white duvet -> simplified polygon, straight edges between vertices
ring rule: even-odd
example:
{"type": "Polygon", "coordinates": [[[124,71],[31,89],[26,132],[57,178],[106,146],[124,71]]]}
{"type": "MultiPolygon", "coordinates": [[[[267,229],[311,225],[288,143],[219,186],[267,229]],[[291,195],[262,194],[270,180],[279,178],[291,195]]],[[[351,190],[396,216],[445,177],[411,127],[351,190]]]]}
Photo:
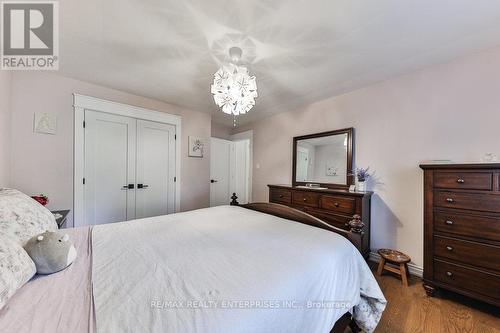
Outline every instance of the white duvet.
{"type": "Polygon", "coordinates": [[[329,332],[337,319],[354,307],[354,314],[358,324],[368,332],[373,331],[387,302],[365,261],[356,249],[343,237],[328,231],[238,207],[223,206],[158,217],[93,227],[93,262],[92,276],[97,332],[329,332]]]}

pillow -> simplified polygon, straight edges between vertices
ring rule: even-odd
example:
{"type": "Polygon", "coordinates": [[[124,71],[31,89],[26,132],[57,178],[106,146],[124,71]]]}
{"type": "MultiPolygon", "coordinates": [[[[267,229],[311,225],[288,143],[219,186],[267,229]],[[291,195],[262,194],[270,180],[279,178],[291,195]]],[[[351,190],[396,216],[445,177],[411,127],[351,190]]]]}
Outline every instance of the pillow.
{"type": "Polygon", "coordinates": [[[16,241],[4,236],[0,236],[0,310],[6,304],[7,300],[11,298],[13,294],[35,275],[36,268],[34,263],[26,252],[16,241]]]}
{"type": "Polygon", "coordinates": [[[27,253],[35,264],[36,268],[38,274],[51,274],[63,270],[73,263],[76,257],[76,250],[73,244],[69,240],[69,236],[66,234],[62,235],[56,232],[45,232],[31,238],[24,247],[27,253]]]}
{"type": "Polygon", "coordinates": [[[46,231],[55,231],[59,228],[52,213],[40,204],[28,196],[17,190],[16,189],[0,189],[0,236],[5,236],[13,238],[20,244],[23,245],[32,237],[46,231]]]}

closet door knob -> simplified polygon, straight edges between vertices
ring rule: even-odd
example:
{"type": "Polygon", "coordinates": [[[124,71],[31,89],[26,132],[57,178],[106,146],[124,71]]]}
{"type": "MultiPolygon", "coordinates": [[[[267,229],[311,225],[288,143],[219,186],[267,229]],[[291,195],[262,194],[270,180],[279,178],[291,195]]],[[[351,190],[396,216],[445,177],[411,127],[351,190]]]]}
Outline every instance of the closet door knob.
{"type": "Polygon", "coordinates": [[[122,190],[134,189],[135,185],[134,187],[134,184],[130,184],[122,186],[122,190]]]}
{"type": "Polygon", "coordinates": [[[212,179],[210,181],[211,183],[215,183],[219,181],[212,179]]]}
{"type": "Polygon", "coordinates": [[[149,187],[149,185],[143,184],[137,184],[137,188],[140,189],[144,189],[149,187]]]}

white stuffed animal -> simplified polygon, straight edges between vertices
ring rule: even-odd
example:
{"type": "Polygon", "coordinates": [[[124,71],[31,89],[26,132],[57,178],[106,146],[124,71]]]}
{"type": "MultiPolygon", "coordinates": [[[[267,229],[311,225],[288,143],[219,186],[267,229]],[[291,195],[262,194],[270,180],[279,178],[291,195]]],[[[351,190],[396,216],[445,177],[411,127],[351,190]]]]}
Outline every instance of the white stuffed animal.
{"type": "Polygon", "coordinates": [[[51,232],[47,231],[34,237],[33,237],[28,241],[24,248],[36,265],[37,273],[40,274],[51,274],[62,270],[72,264],[76,257],[76,250],[73,244],[69,240],[69,236],[66,234],[62,235],[57,232],[51,232]]]}

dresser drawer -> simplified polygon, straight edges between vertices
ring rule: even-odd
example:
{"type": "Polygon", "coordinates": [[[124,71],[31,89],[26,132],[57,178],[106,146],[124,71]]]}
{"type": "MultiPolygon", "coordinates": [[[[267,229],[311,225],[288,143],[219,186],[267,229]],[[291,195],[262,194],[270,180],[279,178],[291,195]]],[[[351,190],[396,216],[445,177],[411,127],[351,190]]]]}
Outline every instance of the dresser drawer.
{"type": "Polygon", "coordinates": [[[323,195],[320,198],[320,207],[326,210],[330,210],[334,212],[352,215],[355,211],[356,202],[354,198],[335,196],[323,195]]]}
{"type": "Polygon", "coordinates": [[[294,205],[299,205],[313,207],[318,207],[319,197],[320,195],[317,193],[306,192],[300,191],[294,191],[292,195],[292,201],[294,205]]]}
{"type": "Polygon", "coordinates": [[[469,237],[486,239],[496,241],[500,241],[500,217],[498,218],[467,214],[458,214],[454,211],[443,210],[434,212],[434,232],[443,233],[469,237]]]}
{"type": "Polygon", "coordinates": [[[446,191],[434,191],[434,205],[437,207],[441,207],[472,210],[494,212],[500,212],[500,195],[492,194],[479,194],[465,193],[446,191]]]}
{"type": "Polygon", "coordinates": [[[353,217],[344,216],[336,214],[331,214],[326,212],[311,208],[305,208],[305,212],[316,217],[325,222],[335,227],[347,230],[350,228],[347,224],[352,218],[353,217]]]}
{"type": "Polygon", "coordinates": [[[493,178],[493,173],[481,172],[436,172],[434,175],[434,187],[437,188],[462,189],[487,190],[492,190],[493,178]]]}
{"type": "Polygon", "coordinates": [[[286,205],[290,205],[291,203],[291,192],[290,190],[275,188],[271,188],[269,194],[270,192],[270,202],[283,204],[286,205]]]}
{"type": "Polygon", "coordinates": [[[500,299],[500,275],[470,268],[440,260],[434,260],[434,276],[435,280],[460,289],[463,289],[486,295],[492,298],[500,299]]]}
{"type": "Polygon", "coordinates": [[[481,243],[445,237],[435,236],[434,239],[434,254],[441,258],[457,261],[470,265],[500,271],[500,247],[481,243]]]}

